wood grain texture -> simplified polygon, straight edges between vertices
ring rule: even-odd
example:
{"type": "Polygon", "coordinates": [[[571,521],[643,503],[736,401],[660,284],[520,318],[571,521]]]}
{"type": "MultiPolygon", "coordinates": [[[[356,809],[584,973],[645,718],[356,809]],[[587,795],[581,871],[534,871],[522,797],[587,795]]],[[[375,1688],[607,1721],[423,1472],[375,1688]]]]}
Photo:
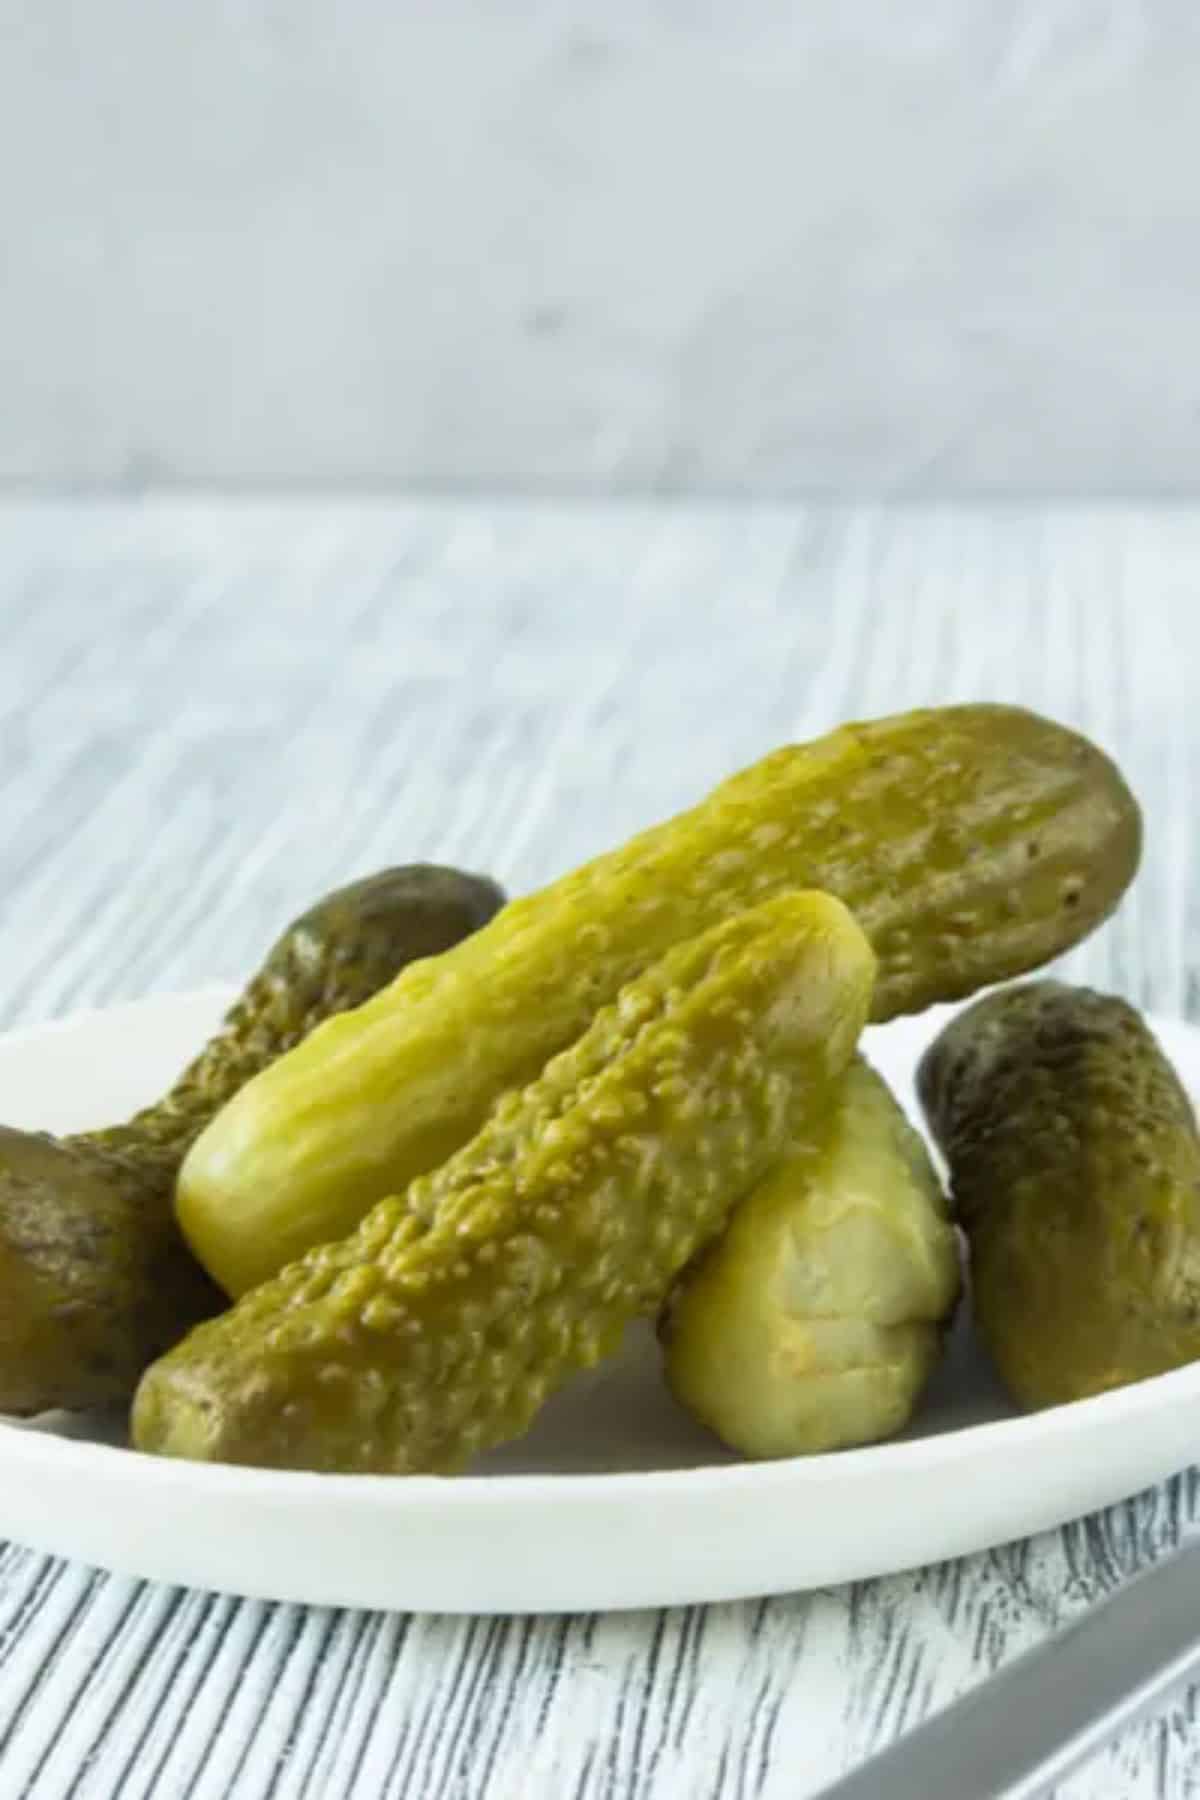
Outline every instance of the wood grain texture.
{"type": "MultiPolygon", "coordinates": [[[[12,506],[0,512],[0,1025],[244,971],[282,921],[322,889],[387,861],[429,856],[488,869],[518,891],[679,805],[769,746],[857,715],[970,696],[1020,700],[1082,726],[1119,755],[1150,816],[1146,868],[1121,915],[1066,966],[1147,1006],[1200,1018],[1200,884],[1196,879],[1200,516],[1172,510],[962,511],[472,504],[12,506]]],[[[130,1582],[7,1546],[0,1554],[0,1790],[6,1796],[312,1800],[650,1799],[796,1800],[1013,1656],[1176,1543],[1200,1519],[1200,1479],[1194,1470],[1107,1513],[1027,1543],[906,1576],[808,1595],[661,1613],[519,1620],[384,1616],[260,1604],[130,1582]]],[[[1176,1800],[1200,1790],[1195,1696],[1126,1738],[1060,1789],[1062,1800],[1176,1800]]]]}

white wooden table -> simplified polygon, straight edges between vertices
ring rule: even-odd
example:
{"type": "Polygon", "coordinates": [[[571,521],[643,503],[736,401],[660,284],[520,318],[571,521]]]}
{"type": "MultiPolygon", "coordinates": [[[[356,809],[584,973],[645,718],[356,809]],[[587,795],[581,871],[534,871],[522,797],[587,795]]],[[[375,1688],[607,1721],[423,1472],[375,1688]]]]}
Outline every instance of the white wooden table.
{"type": "MultiPolygon", "coordinates": [[[[245,970],[280,924],[322,889],[389,861],[436,858],[488,869],[519,891],[677,806],[767,747],[858,715],[971,696],[1016,699],[1082,726],[1119,755],[1149,814],[1145,870],[1119,918],[1069,962],[1071,971],[1156,1008],[1200,1016],[1200,885],[1195,827],[1200,778],[1200,514],[1115,508],[967,511],[564,505],[465,501],[433,504],[11,504],[0,510],[0,1023],[8,1025],[245,970]]],[[[395,1800],[639,1800],[699,1796],[796,1800],[999,1666],[1174,1544],[1200,1512],[1195,1470],[1100,1516],[985,1556],[852,1588],[684,1611],[520,1620],[368,1615],[252,1603],[121,1580],[8,1545],[0,1555],[0,1791],[3,1795],[395,1800]]],[[[1060,1790],[1071,1799],[1183,1800],[1200,1786],[1194,1698],[1134,1733],[1060,1790]]]]}

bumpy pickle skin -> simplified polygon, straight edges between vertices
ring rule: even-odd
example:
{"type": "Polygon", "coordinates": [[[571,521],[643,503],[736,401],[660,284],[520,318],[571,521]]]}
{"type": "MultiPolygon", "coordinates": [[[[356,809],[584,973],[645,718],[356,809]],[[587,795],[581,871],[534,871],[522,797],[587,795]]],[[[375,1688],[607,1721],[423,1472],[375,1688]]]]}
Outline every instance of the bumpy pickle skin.
{"type": "Polygon", "coordinates": [[[332,893],[288,926],[232,1008],[222,1026],[164,1097],[126,1123],[66,1139],[0,1128],[0,1411],[24,1415],[56,1408],[76,1410],[127,1401],[145,1367],[198,1320],[219,1310],[226,1300],[188,1251],[175,1221],[170,1197],[179,1166],[196,1134],[243,1083],[293,1046],[321,1019],[364,1002],[413,958],[434,955],[487,921],[503,902],[491,881],[431,865],[392,868],[332,893]]]}
{"type": "Polygon", "coordinates": [[[1191,1103],[1156,1040],[1135,1010],[1121,1000],[1054,982],[1037,982],[986,996],[953,1020],[925,1055],[918,1075],[922,1104],[949,1166],[954,1204],[970,1245],[972,1300],[977,1327],[1011,1395],[1027,1409],[1065,1403],[1152,1376],[1200,1357],[1200,1145],[1191,1103]]]}
{"type": "Polygon", "coordinates": [[[723,1235],[682,1274],[659,1321],[667,1382],[682,1405],[738,1453],[759,1459],[825,1452],[890,1436],[907,1424],[940,1353],[945,1324],[953,1310],[960,1287],[959,1253],[944,1194],[925,1146],[882,1079],[860,1056],[853,1062],[828,1113],[740,1203],[723,1235]]]}
{"type": "Polygon", "coordinates": [[[194,1333],[146,1373],[133,1408],[133,1442],[143,1450],[200,1459],[338,1471],[453,1472],[479,1451],[522,1432],[553,1388],[614,1349],[628,1320],[657,1311],[674,1277],[787,1143],[820,1115],[851,1055],[869,1006],[875,959],[850,913],[831,896],[780,896],[674,948],[600,1012],[575,1046],[552,1061],[530,1088],[503,1097],[477,1138],[407,1193],[378,1203],[348,1239],[315,1250],[194,1333]]]}
{"type": "Polygon", "coordinates": [[[354,1016],[328,1024],[240,1092],[199,1139],[183,1167],[178,1194],[179,1220],[198,1257],[227,1291],[238,1295],[311,1246],[349,1231],[371,1204],[444,1160],[475,1133],[498,1094],[532,1079],[551,1056],[578,1037],[596,1010],[672,944],[774,894],[814,887],[837,894],[859,918],[880,959],[874,1018],[914,1011],[1033,967],[1077,941],[1112,909],[1136,869],[1140,844],[1139,812],[1118,772],[1093,744],[1054,724],[1017,709],[979,705],[924,711],[843,728],[814,743],[780,750],[722,785],[699,806],[505,908],[493,924],[443,957],[414,969],[354,1016]]]}

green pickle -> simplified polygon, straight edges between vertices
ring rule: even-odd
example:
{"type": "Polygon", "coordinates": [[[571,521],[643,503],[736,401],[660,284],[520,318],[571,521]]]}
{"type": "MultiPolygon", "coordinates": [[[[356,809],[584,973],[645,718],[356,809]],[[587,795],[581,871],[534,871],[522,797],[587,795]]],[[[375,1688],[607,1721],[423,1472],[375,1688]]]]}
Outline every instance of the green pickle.
{"type": "Polygon", "coordinates": [[[676,946],[597,1014],[583,1035],[525,1090],[504,1096],[476,1138],[406,1192],[379,1201],[347,1239],[319,1247],[195,1332],[147,1372],[136,1395],[132,1436],[142,1450],[185,1457],[321,1470],[449,1473],[489,1446],[522,1433],[545,1398],[572,1373],[614,1350],[628,1321],[658,1311],[673,1279],[790,1142],[822,1116],[867,1016],[875,962],[866,939],[846,908],[825,894],[779,896],[676,946]]]}
{"type": "Polygon", "coordinates": [[[678,1400],[731,1448],[750,1457],[780,1457],[826,1451],[887,1437],[906,1425],[940,1353],[945,1324],[959,1295],[960,1273],[957,1239],[938,1178],[923,1142],[881,1078],[858,1057],[824,1120],[789,1147],[783,1159],[739,1205],[726,1231],[680,1278],[660,1321],[667,1381],[678,1400]]]}
{"type": "Polygon", "coordinates": [[[1023,1407],[1038,1408],[1073,1401],[1165,1371],[1200,1357],[1200,1142],[1191,1103],[1154,1037],[1134,1008],[1119,999],[1053,982],[1037,982],[988,995],[954,1019],[926,1053],[918,1075],[922,1104],[949,1165],[954,1201],[970,1245],[972,1298],[977,1326],[1010,1393],[1023,1407]]]}
{"type": "Polygon", "coordinates": [[[182,1169],[177,1201],[180,1222],[199,1259],[230,1294],[238,1295],[314,1245],[349,1232],[371,1205],[441,1163],[476,1132],[499,1094],[532,1080],[550,1057],[578,1038],[597,1009],[672,945],[774,894],[811,888],[833,892],[855,912],[876,952],[880,969],[872,1015],[879,1020],[960,995],[1033,967],[1069,947],[1109,913],[1133,875],[1141,848],[1139,810],[1115,767],[1096,747],[1068,730],[1019,709],[978,704],[917,712],[843,728],[810,744],[782,749],[720,786],[702,804],[504,909],[493,923],[451,952],[411,970],[357,1013],[329,1023],[244,1088],[198,1139],[182,1169]]]}
{"type": "Polygon", "coordinates": [[[504,898],[492,882],[449,869],[418,865],[387,870],[330,894],[286,929],[206,1047],[163,1098],[124,1124],[64,1139],[0,1128],[0,1411],[17,1414],[114,1404],[129,1397],[146,1365],[198,1321],[227,1303],[188,1250],[174,1218],[170,1199],[179,1167],[193,1139],[242,1084],[295,1045],[321,1020],[364,1002],[411,960],[443,951],[492,916],[504,898]]]}

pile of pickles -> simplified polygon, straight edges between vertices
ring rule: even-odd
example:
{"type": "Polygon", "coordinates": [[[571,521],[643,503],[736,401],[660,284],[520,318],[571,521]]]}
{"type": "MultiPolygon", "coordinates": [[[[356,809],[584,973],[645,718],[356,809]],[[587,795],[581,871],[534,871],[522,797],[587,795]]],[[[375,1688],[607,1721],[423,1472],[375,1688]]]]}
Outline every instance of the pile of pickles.
{"type": "Polygon", "coordinates": [[[67,1139],[0,1130],[0,1411],[129,1406],[133,1445],[156,1455],[327,1471],[450,1472],[525,1430],[550,1393],[615,1350],[632,1320],[656,1320],[666,1378],[680,1403],[740,1454],[773,1458],[866,1443],[902,1429],[918,1404],[960,1296],[965,1239],[976,1325],[1017,1402],[1050,1406],[1144,1377],[1200,1355],[1200,1143],[1190,1103],[1146,1026],[1125,1003],[1047,980],[997,987],[1061,954],[1111,913],[1136,871],[1142,839],[1138,807],[1112,761],[1079,735],[1018,708],[971,704],[887,717],[780,750],[723,783],[700,805],[510,904],[486,878],[425,865],[388,871],[329,896],[285,932],[211,1041],[162,1101],[123,1125],[67,1139]],[[988,988],[928,1049],[918,1076],[923,1110],[950,1172],[947,1195],[924,1142],[858,1046],[865,1026],[988,988]]]}

